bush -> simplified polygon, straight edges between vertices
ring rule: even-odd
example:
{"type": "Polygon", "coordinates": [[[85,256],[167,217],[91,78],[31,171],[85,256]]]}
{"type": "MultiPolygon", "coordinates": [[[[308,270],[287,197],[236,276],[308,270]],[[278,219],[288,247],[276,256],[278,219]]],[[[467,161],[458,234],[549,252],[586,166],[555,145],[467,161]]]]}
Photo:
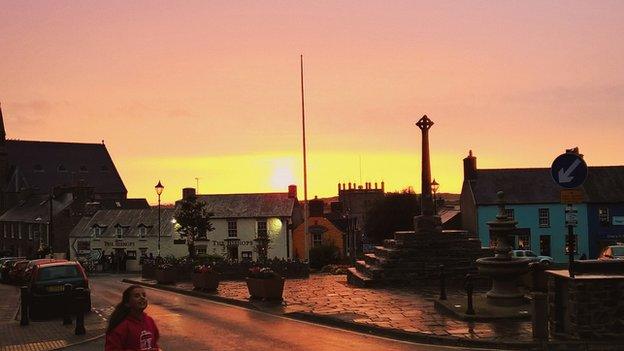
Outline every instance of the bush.
{"type": "Polygon", "coordinates": [[[336,263],[339,261],[339,248],[333,245],[322,245],[310,249],[310,267],[315,269],[319,269],[326,265],[336,263]]]}

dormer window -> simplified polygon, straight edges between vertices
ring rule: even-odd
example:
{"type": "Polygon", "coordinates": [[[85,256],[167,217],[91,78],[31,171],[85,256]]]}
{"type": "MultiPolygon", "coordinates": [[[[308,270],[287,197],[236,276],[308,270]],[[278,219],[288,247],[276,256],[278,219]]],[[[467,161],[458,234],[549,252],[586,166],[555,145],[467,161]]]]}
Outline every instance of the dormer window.
{"type": "Polygon", "coordinates": [[[83,166],[80,166],[79,171],[81,173],[88,173],[88,169],[85,165],[81,165],[83,166]]]}
{"type": "Polygon", "coordinates": [[[57,168],[57,171],[63,173],[67,172],[67,169],[63,164],[59,164],[57,168]]]}
{"type": "Polygon", "coordinates": [[[44,171],[43,166],[40,164],[35,164],[33,168],[35,173],[43,173],[44,171]]]}
{"type": "Polygon", "coordinates": [[[139,238],[145,238],[147,235],[147,228],[143,226],[140,226],[139,229],[139,238]]]}
{"type": "Polygon", "coordinates": [[[94,225],[91,230],[91,236],[94,238],[96,238],[101,237],[104,231],[104,227],[102,227],[98,225],[94,225]]]}

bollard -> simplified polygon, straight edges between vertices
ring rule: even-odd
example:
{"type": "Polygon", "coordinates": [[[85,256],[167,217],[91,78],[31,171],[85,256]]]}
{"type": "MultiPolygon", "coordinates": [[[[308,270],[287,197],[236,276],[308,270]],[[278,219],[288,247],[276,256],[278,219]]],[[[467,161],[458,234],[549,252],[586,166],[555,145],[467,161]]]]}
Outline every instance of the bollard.
{"type": "Polygon", "coordinates": [[[72,292],[72,285],[70,284],[65,284],[64,289],[63,299],[64,299],[63,318],[63,325],[68,325],[72,324],[71,314],[71,308],[68,307],[72,305],[71,297],[72,298],[71,294],[72,292]]]}
{"type": "Polygon", "coordinates": [[[532,295],[532,300],[531,304],[532,312],[532,333],[534,339],[543,340],[547,340],[549,332],[548,329],[548,313],[547,294],[538,292],[534,292],[532,295]]]}
{"type": "Polygon", "coordinates": [[[85,291],[83,287],[79,287],[74,290],[75,302],[74,306],[76,306],[76,316],[75,335],[84,335],[86,332],[84,325],[84,317],[86,300],[85,297],[85,291]]]}
{"type": "Polygon", "coordinates": [[[440,271],[439,275],[440,289],[440,295],[439,299],[442,300],[446,300],[447,298],[446,290],[445,275],[445,268],[444,264],[439,266],[440,271]]]}
{"type": "Polygon", "coordinates": [[[29,300],[28,293],[28,289],[25,285],[20,288],[20,295],[21,303],[20,307],[21,313],[20,325],[25,326],[29,325],[28,304],[29,300]]]}
{"type": "Polygon", "coordinates": [[[473,289],[472,274],[467,274],[466,276],[465,287],[467,295],[467,305],[466,314],[469,315],[474,315],[475,313],[473,306],[473,289]]]}

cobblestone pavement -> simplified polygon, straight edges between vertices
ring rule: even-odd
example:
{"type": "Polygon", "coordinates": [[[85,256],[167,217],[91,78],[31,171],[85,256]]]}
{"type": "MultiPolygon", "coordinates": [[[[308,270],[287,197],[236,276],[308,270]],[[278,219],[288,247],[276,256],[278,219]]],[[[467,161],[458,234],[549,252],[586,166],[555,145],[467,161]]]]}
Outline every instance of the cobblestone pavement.
{"type": "MultiPolygon", "coordinates": [[[[436,293],[431,289],[367,289],[352,287],[347,284],[345,275],[336,275],[314,274],[308,279],[298,279],[286,280],[282,306],[270,307],[265,304],[255,304],[259,308],[279,313],[304,312],[341,319],[350,322],[437,336],[494,341],[532,341],[531,322],[527,321],[470,322],[458,320],[435,311],[433,300],[436,293]]],[[[222,281],[215,295],[241,301],[250,301],[245,281],[222,281]]],[[[190,282],[176,284],[178,288],[189,290],[193,288],[190,282]]],[[[453,295],[452,291],[448,294],[453,295]]]]}
{"type": "Polygon", "coordinates": [[[19,351],[23,350],[36,351],[53,350],[90,339],[103,334],[106,326],[105,320],[100,316],[101,312],[97,310],[85,316],[85,324],[86,334],[79,336],[74,335],[75,324],[64,326],[60,319],[44,321],[30,321],[29,326],[20,326],[18,317],[19,297],[19,291],[17,287],[8,285],[0,284],[0,319],[0,351],[19,351]]]}

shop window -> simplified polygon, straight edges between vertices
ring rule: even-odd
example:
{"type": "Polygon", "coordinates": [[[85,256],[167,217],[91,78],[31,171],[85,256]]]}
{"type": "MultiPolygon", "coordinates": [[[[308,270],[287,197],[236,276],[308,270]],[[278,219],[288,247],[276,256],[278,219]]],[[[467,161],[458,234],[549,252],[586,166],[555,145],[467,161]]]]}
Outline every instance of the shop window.
{"type": "Polygon", "coordinates": [[[521,250],[529,250],[531,249],[531,245],[530,234],[522,234],[517,236],[517,248],[521,250]]]}
{"type": "Polygon", "coordinates": [[[242,251],[241,254],[241,259],[244,261],[251,261],[252,259],[252,251],[242,251]]]}
{"type": "Polygon", "coordinates": [[[142,240],[143,239],[146,237],[147,233],[147,228],[144,226],[140,226],[139,229],[139,236],[142,240]]]}

